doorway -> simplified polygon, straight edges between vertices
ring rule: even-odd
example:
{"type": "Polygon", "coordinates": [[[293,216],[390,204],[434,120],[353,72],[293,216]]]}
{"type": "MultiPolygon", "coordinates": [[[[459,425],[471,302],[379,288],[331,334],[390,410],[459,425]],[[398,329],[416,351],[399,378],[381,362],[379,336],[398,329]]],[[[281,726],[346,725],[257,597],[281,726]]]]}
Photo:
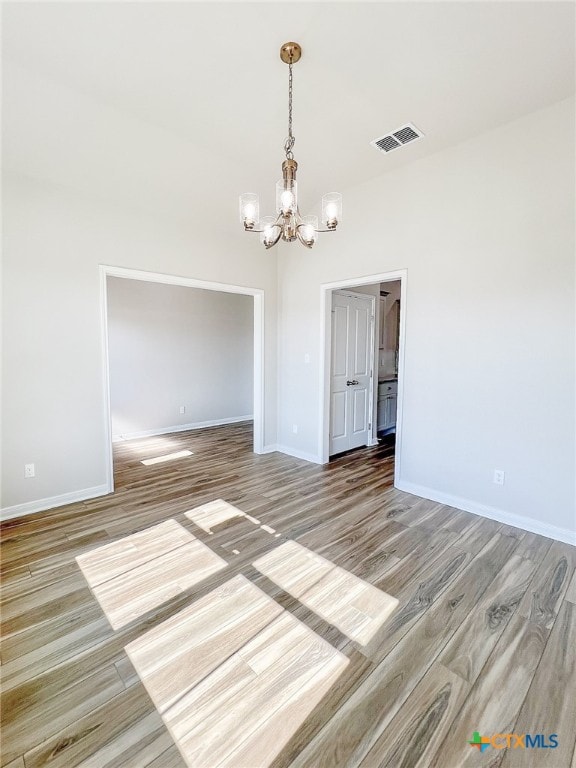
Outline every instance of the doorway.
{"type": "Polygon", "coordinates": [[[253,297],[253,401],[252,405],[253,425],[253,449],[255,453],[263,453],[263,329],[264,325],[263,310],[263,290],[161,274],[121,268],[100,266],[103,359],[104,365],[105,434],[108,460],[107,465],[107,476],[108,492],[114,492],[113,437],[111,404],[108,293],[108,278],[123,278],[127,280],[199,289],[213,292],[235,294],[253,297]]]}
{"type": "Polygon", "coordinates": [[[380,445],[385,446],[394,454],[396,432],[398,377],[401,294],[401,280],[380,283],[378,305],[379,309],[377,355],[376,367],[377,371],[376,418],[377,437],[380,445]]]}
{"type": "MultiPolygon", "coordinates": [[[[380,326],[380,304],[378,303],[374,315],[372,340],[372,409],[371,430],[364,445],[371,446],[378,445],[378,434],[381,438],[395,431],[395,455],[394,478],[396,483],[400,476],[400,467],[402,456],[402,422],[406,300],[407,270],[398,270],[391,272],[359,277],[321,285],[321,333],[323,358],[321,362],[321,412],[320,439],[322,462],[327,464],[334,451],[334,444],[332,439],[333,425],[332,373],[333,367],[333,296],[335,292],[355,292],[360,290],[381,299],[380,290],[385,291],[386,285],[379,285],[399,281],[399,298],[389,308],[397,312],[397,353],[391,358],[383,359],[378,341],[380,326]],[[395,382],[379,382],[396,391],[384,392],[384,387],[378,385],[378,372],[383,362],[388,366],[393,359],[395,382]],[[393,405],[396,416],[394,428],[383,427],[383,423],[391,425],[393,405]],[[382,410],[378,409],[378,399],[386,399],[386,407],[382,410]]],[[[346,377],[346,381],[356,381],[359,377],[346,377]]]]}

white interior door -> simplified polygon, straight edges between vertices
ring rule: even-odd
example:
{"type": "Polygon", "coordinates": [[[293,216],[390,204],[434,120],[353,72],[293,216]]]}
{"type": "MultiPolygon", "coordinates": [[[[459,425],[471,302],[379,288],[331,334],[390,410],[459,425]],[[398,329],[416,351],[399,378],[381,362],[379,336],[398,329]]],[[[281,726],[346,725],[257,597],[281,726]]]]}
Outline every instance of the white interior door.
{"type": "Polygon", "coordinates": [[[331,364],[330,419],[330,456],[335,454],[368,444],[371,436],[373,345],[374,297],[335,291],[332,296],[332,341],[331,364]]]}

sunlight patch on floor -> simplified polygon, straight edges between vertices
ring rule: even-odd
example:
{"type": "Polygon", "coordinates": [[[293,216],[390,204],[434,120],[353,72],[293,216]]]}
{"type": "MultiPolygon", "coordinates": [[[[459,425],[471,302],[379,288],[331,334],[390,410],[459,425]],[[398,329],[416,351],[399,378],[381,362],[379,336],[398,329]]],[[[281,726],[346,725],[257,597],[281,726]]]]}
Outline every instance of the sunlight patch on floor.
{"type": "MultiPolygon", "coordinates": [[[[211,534],[213,528],[236,517],[248,517],[245,513],[222,499],[218,499],[185,512],[185,516],[193,522],[204,531],[211,534]]],[[[253,522],[256,519],[252,518],[253,522]]]]}
{"type": "Polygon", "coordinates": [[[346,668],[349,660],[243,576],[238,575],[127,646],[126,651],[188,765],[197,768],[220,766],[269,766],[274,759],[346,668]]]}
{"type": "MultiPolygon", "coordinates": [[[[134,640],[124,648],[188,766],[202,768],[271,765],[346,668],[349,659],[240,573],[134,640]]],[[[171,519],[78,556],[76,560],[114,630],[119,629],[229,565],[181,524],[171,519]]],[[[260,572],[351,639],[365,645],[396,607],[399,601],[296,542],[287,541],[251,563],[260,572]]],[[[207,534],[228,521],[239,517],[266,531],[274,542],[275,530],[221,499],[184,513],[207,534]]]]}
{"type": "Polygon", "coordinates": [[[236,518],[241,518],[249,521],[267,533],[274,534],[277,538],[282,534],[276,534],[275,529],[267,525],[261,524],[260,520],[246,513],[229,503],[221,499],[213,501],[197,507],[185,513],[186,517],[211,536],[215,532],[211,529],[236,518]]]}
{"type": "Polygon", "coordinates": [[[147,529],[80,555],[76,559],[92,591],[114,629],[120,628],[227,566],[227,562],[174,520],[168,520],[147,529]]]}
{"type": "Polygon", "coordinates": [[[141,460],[141,464],[148,466],[166,462],[193,455],[192,451],[186,450],[182,450],[174,453],[143,460],[141,460]]]}
{"type": "Polygon", "coordinates": [[[328,622],[335,626],[349,638],[365,645],[396,608],[398,604],[397,599],[359,578],[294,541],[288,541],[252,563],[256,569],[328,622]]]}

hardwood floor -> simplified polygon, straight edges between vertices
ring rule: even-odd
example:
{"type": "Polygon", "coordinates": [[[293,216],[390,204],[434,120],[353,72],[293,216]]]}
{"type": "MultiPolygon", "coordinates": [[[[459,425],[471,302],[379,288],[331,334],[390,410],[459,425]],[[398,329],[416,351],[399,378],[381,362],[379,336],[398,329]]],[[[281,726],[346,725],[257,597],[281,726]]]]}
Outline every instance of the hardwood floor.
{"type": "Polygon", "coordinates": [[[348,454],[323,467],[278,454],[255,456],[251,451],[251,424],[240,424],[127,442],[115,445],[115,494],[6,522],[2,534],[2,766],[21,768],[92,766],[96,768],[145,768],[293,766],[321,767],[458,768],[462,766],[569,768],[576,763],[576,552],[575,548],[395,490],[388,445],[348,454]],[[476,734],[557,735],[558,748],[488,748],[483,752],[469,744],[476,734]],[[193,454],[145,467],[141,461],[183,451],[193,454]]]}

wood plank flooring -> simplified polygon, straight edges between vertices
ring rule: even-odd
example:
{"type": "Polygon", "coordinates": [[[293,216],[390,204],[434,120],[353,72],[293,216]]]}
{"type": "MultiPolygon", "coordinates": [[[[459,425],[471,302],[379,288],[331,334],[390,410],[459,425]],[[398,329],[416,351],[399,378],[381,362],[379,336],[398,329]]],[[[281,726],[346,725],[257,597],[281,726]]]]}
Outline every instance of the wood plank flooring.
{"type": "Polygon", "coordinates": [[[163,604],[172,597],[201,582],[227,565],[226,561],[172,519],[108,544],[101,546],[76,558],[90,588],[114,629],[118,629],[163,604]]]}
{"type": "Polygon", "coordinates": [[[120,443],[115,446],[115,494],[6,522],[2,531],[2,720],[1,765],[10,768],[147,768],[293,766],[319,767],[459,768],[463,766],[553,768],[576,767],[576,552],[575,548],[395,490],[390,449],[376,447],[345,455],[323,467],[278,454],[255,456],[251,451],[251,424],[240,424],[120,443]],[[557,749],[473,748],[473,733],[557,734],[557,749]],[[189,450],[192,455],[146,466],[141,461],[189,450]]]}
{"type": "Polygon", "coordinates": [[[326,693],[348,664],[348,659],[244,577],[238,575],[162,625],[130,644],[126,650],[188,764],[196,767],[252,765],[256,757],[261,764],[268,764],[326,693]]]}
{"type": "Polygon", "coordinates": [[[399,604],[397,599],[316,554],[295,541],[288,541],[252,563],[257,570],[328,622],[338,628],[349,638],[365,646],[399,604]]]}

